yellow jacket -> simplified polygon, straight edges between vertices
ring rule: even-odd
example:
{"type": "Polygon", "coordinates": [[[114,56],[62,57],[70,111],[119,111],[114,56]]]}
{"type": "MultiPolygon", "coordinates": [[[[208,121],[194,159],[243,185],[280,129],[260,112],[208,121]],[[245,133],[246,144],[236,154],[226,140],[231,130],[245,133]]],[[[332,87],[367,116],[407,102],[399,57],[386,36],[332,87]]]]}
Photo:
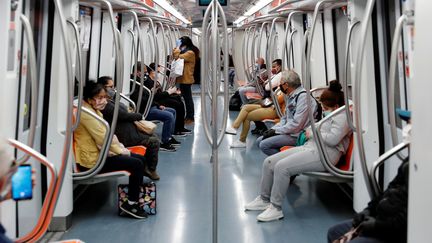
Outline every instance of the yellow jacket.
{"type": "MultiPolygon", "coordinates": [[[[88,168],[92,168],[96,164],[103,142],[106,131],[105,127],[97,120],[93,117],[85,112],[81,112],[80,122],[77,129],[74,132],[74,150],[76,162],[82,166],[88,168]]],[[[113,140],[110,147],[110,155],[118,155],[122,153],[123,149],[122,144],[113,140]]],[[[82,106],[90,110],[102,118],[103,116],[101,112],[93,109],[88,103],[84,101],[82,106]]]]}
{"type": "Polygon", "coordinates": [[[173,54],[174,59],[175,59],[179,58],[184,59],[184,66],[183,75],[177,78],[175,82],[182,84],[192,84],[195,82],[194,79],[195,59],[195,53],[191,50],[189,50],[182,54],[180,54],[180,50],[178,48],[174,49],[173,54]]]}

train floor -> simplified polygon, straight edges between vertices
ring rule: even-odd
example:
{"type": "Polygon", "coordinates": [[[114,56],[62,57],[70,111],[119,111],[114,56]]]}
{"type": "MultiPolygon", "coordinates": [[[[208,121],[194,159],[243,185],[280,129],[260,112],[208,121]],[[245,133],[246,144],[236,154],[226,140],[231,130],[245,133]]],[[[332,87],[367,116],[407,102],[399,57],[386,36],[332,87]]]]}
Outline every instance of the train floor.
{"type": "MultiPolygon", "coordinates": [[[[75,202],[71,228],[63,234],[62,239],[80,239],[86,242],[146,242],[169,243],[201,243],[212,242],[212,171],[210,161],[211,148],[207,143],[202,124],[199,97],[195,96],[196,119],[193,134],[180,140],[182,145],[177,152],[160,152],[158,171],[161,177],[157,184],[157,214],[142,220],[117,216],[117,183],[127,183],[127,178],[90,186],[82,196],[75,202]]],[[[257,196],[261,173],[261,166],[265,156],[255,144],[256,136],[248,135],[247,149],[230,149],[229,144],[237,137],[227,134],[219,149],[220,172],[219,177],[219,242],[232,243],[288,242],[292,243],[309,242],[326,242],[326,232],[329,227],[340,221],[351,217],[353,213],[351,200],[334,184],[313,179],[300,175],[289,188],[283,204],[284,220],[260,224],[256,219],[258,212],[244,212],[243,205],[257,196]]],[[[230,112],[229,121],[234,120],[238,112],[230,112]]]]}

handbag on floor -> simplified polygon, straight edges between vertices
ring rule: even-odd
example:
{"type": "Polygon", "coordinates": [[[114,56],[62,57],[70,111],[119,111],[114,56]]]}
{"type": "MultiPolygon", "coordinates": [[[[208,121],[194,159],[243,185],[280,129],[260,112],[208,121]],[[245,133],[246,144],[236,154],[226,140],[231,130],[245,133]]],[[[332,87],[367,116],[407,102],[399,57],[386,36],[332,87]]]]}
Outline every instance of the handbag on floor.
{"type": "Polygon", "coordinates": [[[141,121],[136,121],[134,122],[138,129],[143,132],[149,135],[153,134],[157,126],[155,123],[149,121],[143,120],[139,120],[141,121]]]}
{"type": "Polygon", "coordinates": [[[333,241],[332,243],[345,243],[350,242],[350,241],[358,236],[360,232],[359,227],[355,228],[351,228],[349,231],[339,238],[333,241]]]}
{"type": "MultiPolygon", "coordinates": [[[[145,212],[149,215],[155,215],[156,213],[156,185],[153,181],[148,183],[144,183],[140,188],[139,199],[139,206],[143,208],[145,212]]],[[[128,195],[128,185],[126,184],[122,184],[118,185],[118,212],[119,216],[124,214],[120,207],[123,203],[127,203],[128,195]]]]}

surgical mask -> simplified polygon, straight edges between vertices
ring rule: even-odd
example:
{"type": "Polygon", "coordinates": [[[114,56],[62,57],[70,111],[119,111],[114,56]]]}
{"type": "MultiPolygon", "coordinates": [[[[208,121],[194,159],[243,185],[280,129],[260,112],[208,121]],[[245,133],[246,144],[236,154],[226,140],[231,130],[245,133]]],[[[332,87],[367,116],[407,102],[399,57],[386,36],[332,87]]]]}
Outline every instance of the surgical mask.
{"type": "Polygon", "coordinates": [[[179,50],[183,51],[187,48],[184,46],[179,48],[181,49],[179,50]]]}
{"type": "Polygon", "coordinates": [[[277,69],[276,68],[272,68],[271,71],[272,74],[277,74],[277,69]]]}
{"type": "Polygon", "coordinates": [[[403,127],[402,132],[403,143],[404,142],[410,142],[411,136],[411,132],[412,126],[411,124],[407,124],[407,125],[403,127]]]}
{"type": "Polygon", "coordinates": [[[177,41],[176,39],[176,46],[179,47],[181,46],[182,42],[179,38],[177,41]]]}
{"type": "Polygon", "coordinates": [[[104,110],[105,107],[107,103],[108,103],[106,98],[101,98],[103,99],[93,99],[97,102],[96,103],[93,108],[97,110],[104,110]]]}
{"type": "Polygon", "coordinates": [[[328,110],[327,111],[323,111],[323,117],[325,117],[331,114],[332,111],[328,110]]]}
{"type": "Polygon", "coordinates": [[[108,96],[111,98],[113,98],[114,97],[116,92],[114,88],[108,88],[107,91],[108,96]]]}

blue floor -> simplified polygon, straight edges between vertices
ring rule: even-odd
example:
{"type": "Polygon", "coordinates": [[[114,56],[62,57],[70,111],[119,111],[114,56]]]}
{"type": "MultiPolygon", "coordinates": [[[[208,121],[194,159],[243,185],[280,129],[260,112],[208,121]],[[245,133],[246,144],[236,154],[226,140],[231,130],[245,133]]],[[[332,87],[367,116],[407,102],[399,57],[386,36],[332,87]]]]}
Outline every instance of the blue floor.
{"type": "MultiPolygon", "coordinates": [[[[210,243],[212,239],[212,207],[211,166],[209,162],[211,151],[203,132],[199,100],[195,96],[196,120],[193,135],[180,140],[183,144],[176,153],[161,152],[158,168],[161,180],[157,182],[157,215],[141,220],[117,216],[116,186],[118,182],[125,183],[127,179],[90,186],[75,204],[71,228],[63,235],[63,239],[80,239],[86,242],[146,242],[169,243],[210,243]]],[[[351,202],[336,185],[302,176],[297,177],[295,183],[289,188],[283,207],[285,218],[279,221],[267,223],[260,223],[256,221],[257,212],[244,212],[243,205],[257,196],[262,162],[265,156],[256,146],[254,136],[249,135],[247,149],[229,149],[228,145],[236,136],[226,135],[219,151],[220,174],[219,195],[219,242],[232,243],[288,242],[292,243],[315,242],[326,242],[326,231],[332,225],[353,215],[351,202]]],[[[233,120],[238,112],[231,112],[229,120],[233,120]]]]}

